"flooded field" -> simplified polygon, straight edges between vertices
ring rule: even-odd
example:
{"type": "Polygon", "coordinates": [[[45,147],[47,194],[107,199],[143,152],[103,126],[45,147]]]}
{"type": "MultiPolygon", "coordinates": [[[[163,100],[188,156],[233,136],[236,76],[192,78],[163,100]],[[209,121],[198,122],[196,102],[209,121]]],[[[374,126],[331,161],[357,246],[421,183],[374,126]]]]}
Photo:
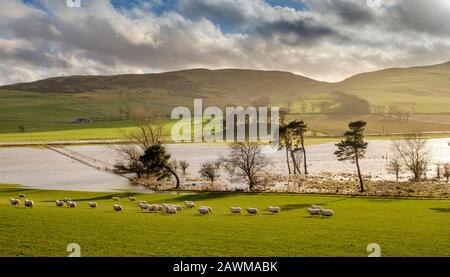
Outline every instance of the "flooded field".
{"type": "MultiPolygon", "coordinates": [[[[50,150],[42,148],[0,148],[0,183],[14,183],[36,188],[91,191],[132,190],[143,190],[130,184],[126,178],[90,167],[50,150]]],[[[215,160],[227,154],[227,147],[216,145],[177,144],[179,145],[168,145],[168,149],[174,159],[181,160],[186,160],[190,165],[187,171],[188,177],[197,178],[201,163],[206,161],[215,160]]],[[[349,162],[338,162],[333,154],[336,148],[333,142],[307,147],[308,166],[311,174],[319,174],[324,172],[339,173],[355,173],[355,166],[349,162]]],[[[361,161],[361,167],[364,174],[374,179],[391,180],[395,177],[388,173],[386,169],[388,161],[393,155],[391,149],[391,142],[386,140],[370,141],[366,158],[361,161]]],[[[94,158],[112,167],[121,157],[110,146],[94,145],[90,146],[71,146],[66,148],[82,155],[94,158]]],[[[429,176],[435,173],[435,164],[450,163],[450,148],[448,144],[449,138],[443,139],[431,139],[428,143],[430,154],[429,176]]],[[[267,148],[263,150],[273,163],[269,168],[272,173],[287,174],[284,151],[273,153],[267,148]]],[[[227,180],[225,172],[221,177],[227,180]]]]}

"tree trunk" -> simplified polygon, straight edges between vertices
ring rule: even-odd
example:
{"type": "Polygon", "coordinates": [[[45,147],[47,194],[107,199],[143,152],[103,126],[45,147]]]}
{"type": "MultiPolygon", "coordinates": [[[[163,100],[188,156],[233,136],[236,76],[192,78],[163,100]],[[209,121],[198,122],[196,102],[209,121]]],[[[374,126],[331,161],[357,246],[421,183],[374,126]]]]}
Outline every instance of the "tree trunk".
{"type": "Polygon", "coordinates": [[[171,166],[167,167],[167,168],[172,175],[176,178],[176,185],[175,189],[179,189],[180,187],[180,181],[178,176],[174,170],[170,167],[171,166]]]}
{"type": "Polygon", "coordinates": [[[285,147],[286,151],[286,160],[289,174],[291,174],[291,171],[289,159],[289,152],[287,147],[285,147]]]}
{"type": "Polygon", "coordinates": [[[297,162],[295,158],[294,151],[290,151],[292,160],[293,161],[294,173],[295,175],[298,171],[299,174],[301,174],[301,172],[298,166],[297,162]]]}
{"type": "Polygon", "coordinates": [[[307,166],[306,149],[305,151],[304,140],[303,135],[301,135],[300,138],[301,138],[301,142],[303,154],[304,166],[304,171],[305,175],[308,175],[307,166]]]}
{"type": "Polygon", "coordinates": [[[249,184],[249,190],[251,191],[252,190],[254,186],[254,182],[252,177],[249,175],[248,174],[249,184]]]}
{"type": "Polygon", "coordinates": [[[297,169],[296,164],[295,157],[292,150],[289,150],[291,157],[293,165],[293,171],[294,175],[297,173],[297,169]]]}
{"type": "Polygon", "coordinates": [[[360,183],[360,192],[364,192],[364,187],[362,178],[360,170],[358,155],[357,149],[355,152],[355,160],[357,168],[359,181],[360,183]]]}

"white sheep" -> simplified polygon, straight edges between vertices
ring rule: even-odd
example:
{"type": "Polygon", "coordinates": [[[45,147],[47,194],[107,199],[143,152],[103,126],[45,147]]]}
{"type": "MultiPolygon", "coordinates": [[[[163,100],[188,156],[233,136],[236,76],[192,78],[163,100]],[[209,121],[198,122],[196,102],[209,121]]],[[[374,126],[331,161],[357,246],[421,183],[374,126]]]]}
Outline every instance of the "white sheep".
{"type": "Polygon", "coordinates": [[[308,213],[312,216],[319,215],[320,215],[320,209],[314,208],[307,208],[308,213]]]}
{"type": "MultiPolygon", "coordinates": [[[[146,209],[150,211],[151,212],[157,212],[158,210],[158,206],[160,205],[154,204],[144,204],[148,207],[146,209]]],[[[144,205],[143,203],[142,205],[144,205]]]]}
{"type": "Polygon", "coordinates": [[[330,217],[334,216],[334,212],[332,210],[328,210],[320,209],[320,213],[322,217],[330,217]]]}
{"type": "Polygon", "coordinates": [[[76,208],[76,202],[72,201],[68,201],[70,202],[67,202],[67,206],[70,208],[76,208]]]}
{"type": "Polygon", "coordinates": [[[170,205],[173,207],[178,211],[181,211],[182,210],[182,206],[180,205],[170,205]]]}
{"type": "Polygon", "coordinates": [[[249,215],[256,215],[258,213],[258,209],[256,208],[247,207],[246,209],[249,215]]]}
{"type": "Polygon", "coordinates": [[[57,207],[63,207],[64,205],[64,201],[56,200],[55,204],[56,204],[57,207]]]}
{"type": "Polygon", "coordinates": [[[127,198],[131,201],[135,201],[137,199],[134,197],[129,197],[127,198]]]}
{"type": "Polygon", "coordinates": [[[97,203],[95,202],[89,202],[88,205],[90,208],[96,208],[97,207],[97,203]]]}
{"type": "Polygon", "coordinates": [[[118,197],[112,197],[112,200],[115,201],[119,201],[120,198],[118,197]]]}
{"type": "Polygon", "coordinates": [[[311,205],[311,208],[316,209],[322,209],[322,206],[316,205],[311,205]]]}
{"type": "Polygon", "coordinates": [[[22,193],[17,196],[20,198],[24,198],[26,195],[22,193]]]}
{"type": "Polygon", "coordinates": [[[71,201],[71,198],[65,198],[65,200],[64,200],[66,203],[71,201]]]}
{"type": "Polygon", "coordinates": [[[242,210],[240,207],[230,207],[230,210],[232,214],[241,214],[242,210]]]}
{"type": "Polygon", "coordinates": [[[163,205],[156,205],[156,211],[163,211],[165,208],[163,205]]]}
{"type": "Polygon", "coordinates": [[[122,205],[114,204],[113,205],[113,210],[118,212],[123,210],[123,209],[122,205]]]}
{"type": "Polygon", "coordinates": [[[10,204],[13,206],[20,206],[20,201],[19,199],[11,198],[10,199],[10,204]]]}
{"type": "Polygon", "coordinates": [[[199,208],[199,212],[201,215],[205,215],[210,214],[210,209],[209,209],[206,207],[203,206],[199,208]]]}
{"type": "Polygon", "coordinates": [[[138,202],[140,203],[138,204],[147,204],[147,202],[142,200],[138,202]]]}
{"type": "Polygon", "coordinates": [[[139,205],[140,209],[144,210],[149,208],[150,205],[149,205],[145,203],[139,203],[139,205]]]}
{"type": "Polygon", "coordinates": [[[276,207],[268,206],[268,208],[267,208],[269,212],[276,214],[280,212],[281,210],[281,208],[280,207],[276,207]]]}
{"type": "Polygon", "coordinates": [[[170,205],[167,205],[165,208],[165,212],[169,214],[175,214],[177,213],[177,209],[174,207],[170,205]]]}
{"type": "Polygon", "coordinates": [[[33,208],[34,204],[34,201],[26,199],[25,198],[24,205],[26,207],[28,207],[33,208]]]}
{"type": "Polygon", "coordinates": [[[195,203],[192,201],[185,201],[185,203],[188,209],[195,208],[195,203]]]}

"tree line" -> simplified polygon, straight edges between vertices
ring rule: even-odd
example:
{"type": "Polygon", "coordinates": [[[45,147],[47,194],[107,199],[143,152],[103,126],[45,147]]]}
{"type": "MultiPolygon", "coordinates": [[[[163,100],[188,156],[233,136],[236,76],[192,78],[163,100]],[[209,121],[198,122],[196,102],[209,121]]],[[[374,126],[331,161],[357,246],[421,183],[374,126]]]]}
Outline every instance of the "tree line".
{"type": "MultiPolygon", "coordinates": [[[[180,189],[179,168],[184,175],[190,164],[186,161],[177,161],[173,159],[161,141],[163,122],[159,117],[141,110],[137,110],[133,112],[134,131],[126,133],[125,136],[129,143],[112,147],[121,154],[124,159],[115,165],[116,171],[122,173],[134,173],[138,178],[153,177],[159,180],[173,177],[176,182],[175,188],[180,189]]],[[[243,142],[230,144],[227,156],[214,161],[206,161],[201,164],[199,172],[200,176],[209,180],[212,185],[220,176],[220,168],[226,169],[230,175],[247,182],[250,191],[264,181],[265,171],[270,164],[270,160],[263,154],[261,145],[257,143],[243,142]]],[[[396,176],[397,182],[401,171],[406,170],[412,174],[414,182],[425,178],[429,162],[429,152],[427,146],[427,140],[418,135],[414,135],[400,140],[395,140],[391,143],[394,155],[388,163],[388,171],[396,176]]],[[[308,175],[308,169],[306,143],[308,129],[308,124],[301,120],[295,120],[287,122],[284,118],[279,128],[279,151],[285,151],[286,166],[289,175],[308,175]]],[[[359,183],[359,191],[364,192],[365,188],[362,170],[360,163],[365,157],[369,143],[365,140],[364,133],[367,123],[361,120],[348,123],[348,130],[344,133],[341,141],[335,144],[337,148],[334,154],[338,161],[349,161],[354,163],[359,183]]],[[[448,183],[450,176],[450,164],[437,166],[437,174],[439,179],[445,177],[448,183]]]]}

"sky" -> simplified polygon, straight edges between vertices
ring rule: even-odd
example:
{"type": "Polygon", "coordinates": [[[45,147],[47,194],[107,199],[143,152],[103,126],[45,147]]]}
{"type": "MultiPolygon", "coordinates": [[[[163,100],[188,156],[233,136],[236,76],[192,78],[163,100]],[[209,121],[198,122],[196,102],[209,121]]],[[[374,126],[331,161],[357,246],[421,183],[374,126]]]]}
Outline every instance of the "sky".
{"type": "Polygon", "coordinates": [[[239,68],[288,71],[319,80],[332,82],[339,81],[358,73],[394,67],[405,67],[436,64],[450,61],[450,0],[165,0],[81,0],[81,7],[68,7],[65,0],[1,0],[0,5],[0,85],[32,81],[55,76],[78,75],[105,75],[131,73],[153,73],[194,68],[239,68]]]}

